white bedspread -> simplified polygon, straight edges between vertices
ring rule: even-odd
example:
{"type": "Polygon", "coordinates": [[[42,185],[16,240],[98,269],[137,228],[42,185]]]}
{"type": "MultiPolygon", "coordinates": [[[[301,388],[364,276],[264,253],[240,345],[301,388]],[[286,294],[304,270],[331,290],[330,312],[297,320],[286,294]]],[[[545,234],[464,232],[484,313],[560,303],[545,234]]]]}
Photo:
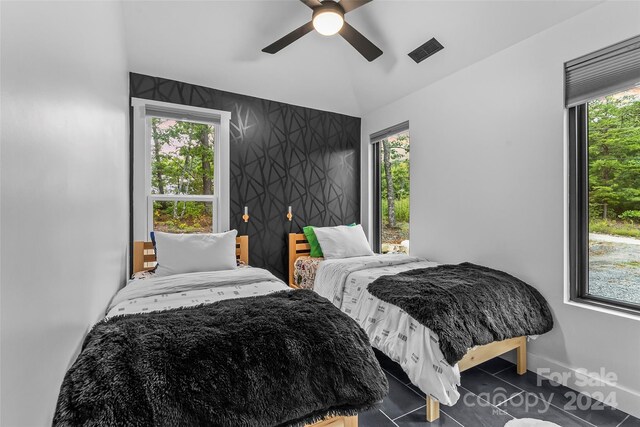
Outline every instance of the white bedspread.
{"type": "Polygon", "coordinates": [[[344,259],[326,260],[319,267],[315,277],[314,290],[331,301],[344,312],[354,319],[367,333],[373,346],[401,365],[411,381],[424,392],[436,398],[442,403],[448,405],[454,405],[460,396],[456,388],[460,383],[460,373],[457,365],[452,367],[444,359],[438,343],[438,337],[429,329],[418,322],[397,306],[384,302],[370,294],[366,289],[368,284],[383,275],[389,275],[417,268],[433,267],[439,264],[404,255],[379,255],[344,259]]]}
{"type": "Polygon", "coordinates": [[[109,306],[106,318],[118,315],[157,311],[182,307],[186,307],[228,299],[263,295],[278,291],[290,289],[286,284],[264,269],[247,267],[232,270],[190,273],[144,279],[135,279],[131,281],[115,295],[109,306]]]}

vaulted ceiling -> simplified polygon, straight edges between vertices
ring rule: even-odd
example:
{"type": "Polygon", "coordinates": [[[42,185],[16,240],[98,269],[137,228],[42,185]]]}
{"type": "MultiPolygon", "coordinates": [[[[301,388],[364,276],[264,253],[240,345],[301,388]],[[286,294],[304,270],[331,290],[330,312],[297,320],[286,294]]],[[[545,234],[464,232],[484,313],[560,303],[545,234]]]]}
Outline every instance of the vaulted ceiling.
{"type": "Polygon", "coordinates": [[[326,37],[313,32],[274,55],[263,53],[260,49],[311,19],[311,10],[298,0],[236,0],[232,1],[133,1],[124,3],[125,28],[130,71],[168,78],[244,94],[358,116],[391,102],[510,46],[596,5],[600,1],[529,1],[521,0],[499,1],[412,1],[376,0],[346,15],[346,20],[385,52],[381,57],[370,64],[339,36],[326,37]],[[436,37],[446,48],[418,65],[406,54],[432,37],[436,37]]]}

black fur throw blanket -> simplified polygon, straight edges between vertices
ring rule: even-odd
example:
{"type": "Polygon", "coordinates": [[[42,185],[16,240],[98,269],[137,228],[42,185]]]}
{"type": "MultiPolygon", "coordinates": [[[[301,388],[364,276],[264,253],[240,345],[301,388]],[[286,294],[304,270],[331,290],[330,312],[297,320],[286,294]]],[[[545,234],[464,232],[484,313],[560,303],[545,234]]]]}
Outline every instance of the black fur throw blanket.
{"type": "Polygon", "coordinates": [[[368,291],[381,300],[398,306],[419,322],[437,334],[440,348],[447,362],[452,365],[461,360],[467,351],[472,347],[519,336],[543,334],[553,328],[553,319],[546,300],[535,288],[504,272],[468,263],[457,265],[441,265],[436,267],[411,270],[391,276],[382,276],[367,286],[368,291]]]}
{"type": "Polygon", "coordinates": [[[289,426],[299,426],[333,415],[352,415],[375,406],[388,393],[388,383],[374,355],[365,332],[351,319],[325,299],[309,290],[279,292],[261,296],[222,301],[212,304],[160,312],[113,317],[97,324],[89,333],[78,358],[64,378],[53,422],[55,426],[289,426]]]}

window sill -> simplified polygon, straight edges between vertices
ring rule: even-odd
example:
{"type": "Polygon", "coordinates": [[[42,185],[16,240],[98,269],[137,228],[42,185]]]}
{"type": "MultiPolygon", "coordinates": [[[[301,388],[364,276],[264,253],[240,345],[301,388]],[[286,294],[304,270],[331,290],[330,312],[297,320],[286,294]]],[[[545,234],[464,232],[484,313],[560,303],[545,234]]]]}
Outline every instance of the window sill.
{"type": "Polygon", "coordinates": [[[632,320],[640,321],[640,311],[637,311],[598,301],[580,298],[582,299],[569,300],[565,300],[564,304],[608,314],[632,320]]]}

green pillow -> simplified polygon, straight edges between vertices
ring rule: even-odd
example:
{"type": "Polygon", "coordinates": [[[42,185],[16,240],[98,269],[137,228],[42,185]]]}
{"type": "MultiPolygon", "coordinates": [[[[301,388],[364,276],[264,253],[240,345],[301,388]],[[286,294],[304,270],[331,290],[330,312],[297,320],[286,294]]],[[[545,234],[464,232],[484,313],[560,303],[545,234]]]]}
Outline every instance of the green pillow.
{"type": "MultiPolygon", "coordinates": [[[[303,232],[306,238],[310,245],[310,257],[323,257],[323,253],[319,243],[315,234],[314,227],[312,226],[303,226],[303,232]]],[[[356,222],[351,224],[348,224],[348,226],[356,226],[356,222]]]]}

